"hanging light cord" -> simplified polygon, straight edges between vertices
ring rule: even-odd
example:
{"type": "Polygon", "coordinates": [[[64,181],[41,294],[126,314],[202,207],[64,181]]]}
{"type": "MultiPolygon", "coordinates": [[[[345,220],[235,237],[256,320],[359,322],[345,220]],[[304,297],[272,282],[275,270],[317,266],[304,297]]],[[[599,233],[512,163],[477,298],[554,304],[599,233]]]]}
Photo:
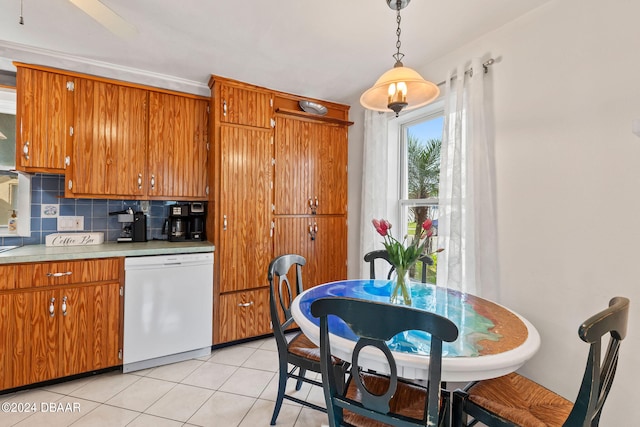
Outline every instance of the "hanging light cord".
{"type": "Polygon", "coordinates": [[[23,12],[23,0],[20,0],[20,10],[19,23],[20,25],[24,25],[23,12]]]}
{"type": "Polygon", "coordinates": [[[395,67],[403,66],[402,61],[404,54],[400,52],[401,44],[400,35],[401,37],[401,16],[400,11],[402,7],[401,4],[401,0],[397,0],[396,4],[397,14],[397,19],[396,17],[397,25],[397,31],[396,29],[397,40],[396,45],[397,51],[392,57],[396,60],[395,67]]]}

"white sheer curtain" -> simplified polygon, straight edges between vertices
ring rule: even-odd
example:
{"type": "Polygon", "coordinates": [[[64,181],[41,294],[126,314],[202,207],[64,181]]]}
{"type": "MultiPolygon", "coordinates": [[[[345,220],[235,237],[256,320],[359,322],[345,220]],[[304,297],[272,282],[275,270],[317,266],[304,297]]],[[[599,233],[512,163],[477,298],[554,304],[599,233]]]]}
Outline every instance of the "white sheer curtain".
{"type": "Polygon", "coordinates": [[[472,61],[472,73],[466,73],[462,65],[456,70],[454,80],[448,75],[445,85],[445,115],[441,157],[441,169],[439,195],[438,246],[445,249],[438,255],[437,284],[483,296],[495,300],[499,297],[499,287],[496,226],[495,175],[493,141],[488,138],[485,109],[484,82],[484,68],[478,57],[472,61]]]}
{"type": "MultiPolygon", "coordinates": [[[[375,231],[371,223],[372,218],[384,218],[390,220],[393,224],[395,213],[395,207],[397,203],[390,200],[390,195],[396,196],[397,190],[389,188],[391,181],[396,181],[389,176],[390,170],[394,170],[397,162],[397,154],[391,151],[389,145],[389,115],[365,109],[363,161],[360,246],[360,253],[362,257],[369,251],[383,249],[382,239],[375,231]]],[[[369,271],[362,258],[360,258],[360,277],[369,277],[369,271]]]]}

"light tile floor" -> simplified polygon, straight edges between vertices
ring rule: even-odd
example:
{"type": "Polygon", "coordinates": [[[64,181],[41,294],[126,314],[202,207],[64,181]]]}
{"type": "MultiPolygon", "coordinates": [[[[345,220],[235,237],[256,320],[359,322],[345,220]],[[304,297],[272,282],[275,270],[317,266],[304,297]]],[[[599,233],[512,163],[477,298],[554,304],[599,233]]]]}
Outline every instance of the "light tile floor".
{"type": "MultiPolygon", "coordinates": [[[[116,371],[62,383],[0,396],[0,404],[10,403],[35,405],[36,412],[0,412],[0,427],[16,426],[23,427],[103,426],[108,427],[127,426],[131,427],[218,426],[222,427],[241,426],[259,427],[269,425],[277,390],[277,352],[274,338],[269,338],[212,351],[210,356],[126,374],[116,371]]],[[[277,426],[304,427],[327,425],[326,414],[285,400],[277,421],[277,426]]],[[[324,400],[321,388],[305,385],[297,394],[302,398],[324,406],[324,400]]],[[[293,391],[295,383],[290,380],[288,394],[293,391]]]]}

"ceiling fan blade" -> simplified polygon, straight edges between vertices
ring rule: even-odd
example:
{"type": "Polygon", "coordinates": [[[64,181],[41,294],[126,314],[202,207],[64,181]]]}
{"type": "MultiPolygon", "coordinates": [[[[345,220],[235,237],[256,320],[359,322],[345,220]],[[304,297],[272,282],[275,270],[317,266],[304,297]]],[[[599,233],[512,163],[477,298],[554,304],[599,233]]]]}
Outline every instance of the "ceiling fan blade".
{"type": "Polygon", "coordinates": [[[137,28],[133,25],[129,23],[106,6],[100,0],[68,0],[110,31],[120,37],[126,39],[130,39],[134,37],[138,34],[137,28]]]}

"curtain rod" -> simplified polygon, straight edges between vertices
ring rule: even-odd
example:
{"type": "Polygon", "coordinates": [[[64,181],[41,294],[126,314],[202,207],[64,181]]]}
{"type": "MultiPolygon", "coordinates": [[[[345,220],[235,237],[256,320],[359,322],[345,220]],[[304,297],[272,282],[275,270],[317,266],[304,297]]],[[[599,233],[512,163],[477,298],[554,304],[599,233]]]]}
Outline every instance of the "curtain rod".
{"type": "MultiPolygon", "coordinates": [[[[488,67],[494,64],[495,63],[495,59],[491,58],[482,64],[484,71],[485,74],[488,73],[488,67]]],[[[468,68],[470,69],[465,70],[464,75],[469,74],[471,77],[473,74],[473,68],[468,68]]],[[[437,84],[437,86],[441,86],[445,84],[447,80],[443,80],[437,84]]],[[[453,80],[458,76],[455,74],[453,74],[450,79],[453,80]]]]}

